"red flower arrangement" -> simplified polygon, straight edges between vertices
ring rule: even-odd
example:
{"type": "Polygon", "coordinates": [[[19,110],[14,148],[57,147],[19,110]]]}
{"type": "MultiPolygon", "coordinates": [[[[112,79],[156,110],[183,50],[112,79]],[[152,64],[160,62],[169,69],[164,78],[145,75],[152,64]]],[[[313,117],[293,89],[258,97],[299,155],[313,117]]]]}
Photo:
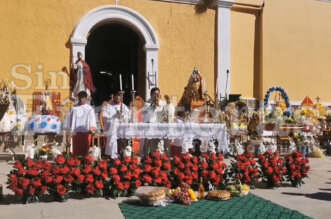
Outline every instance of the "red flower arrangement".
{"type": "Polygon", "coordinates": [[[35,162],[29,158],[23,162],[16,161],[14,165],[14,169],[12,170],[8,176],[8,188],[15,192],[15,194],[22,197],[24,203],[27,203],[39,201],[39,197],[43,194],[48,191],[48,187],[43,183],[44,177],[49,175],[49,170],[51,166],[50,162],[39,160],[35,162]]]}
{"type": "Polygon", "coordinates": [[[66,201],[68,197],[68,193],[71,189],[72,187],[72,183],[73,183],[75,179],[73,175],[71,173],[76,163],[75,159],[71,158],[67,160],[64,156],[60,155],[59,155],[55,158],[55,162],[50,170],[49,175],[48,172],[46,177],[45,175],[45,179],[44,181],[49,188],[49,193],[54,196],[55,199],[59,201],[66,201]],[[50,179],[52,178],[53,180],[50,179]]]}
{"type": "Polygon", "coordinates": [[[245,153],[241,155],[237,155],[234,159],[231,160],[231,164],[229,174],[234,180],[240,180],[241,183],[244,184],[254,185],[257,181],[259,177],[259,174],[257,164],[252,153],[245,153]]]}
{"type": "Polygon", "coordinates": [[[269,150],[268,151],[263,154],[264,155],[259,155],[259,157],[258,161],[261,167],[261,173],[262,181],[267,182],[268,186],[271,187],[280,186],[281,182],[285,181],[284,180],[284,175],[286,174],[286,170],[285,165],[283,158],[279,157],[279,152],[274,152],[274,153],[269,150]]]}
{"type": "Polygon", "coordinates": [[[73,186],[77,192],[82,192],[87,194],[91,196],[103,196],[105,192],[105,189],[109,187],[110,183],[110,178],[108,172],[108,165],[109,167],[108,161],[104,160],[99,161],[95,163],[92,156],[87,155],[81,161],[80,165],[72,169],[72,174],[75,178],[73,186]]]}
{"type": "Polygon", "coordinates": [[[203,177],[203,181],[205,185],[205,188],[209,188],[206,186],[211,185],[216,189],[224,188],[225,186],[225,179],[223,176],[225,172],[227,166],[224,162],[224,156],[222,155],[217,155],[214,153],[204,153],[201,155],[200,166],[201,176],[203,177]]]}
{"type": "MultiPolygon", "coordinates": [[[[165,155],[155,152],[153,154],[144,157],[141,164],[136,157],[127,157],[110,161],[103,160],[95,162],[91,156],[76,158],[71,157],[66,158],[61,155],[58,156],[53,164],[49,162],[40,160],[35,161],[29,158],[23,162],[17,161],[13,167],[13,169],[8,176],[8,188],[15,192],[15,194],[22,197],[25,203],[38,201],[40,195],[48,192],[56,199],[60,201],[67,200],[69,193],[82,193],[90,195],[102,196],[106,194],[114,196],[129,196],[133,194],[137,188],[144,184],[157,186],[176,187],[182,183],[186,183],[193,188],[197,188],[201,176],[207,189],[210,185],[218,189],[222,187],[228,172],[233,181],[239,179],[243,183],[250,184],[257,180],[257,167],[253,155],[249,153],[242,155],[238,155],[231,164],[230,171],[227,171],[223,156],[212,153],[205,153],[198,157],[187,154],[183,154],[176,156],[171,160],[165,155]]],[[[290,181],[294,186],[303,184],[303,178],[307,176],[309,170],[308,159],[302,158],[302,154],[298,152],[285,156],[285,160],[279,157],[279,153],[274,153],[267,151],[264,155],[260,155],[258,161],[261,169],[260,175],[264,181],[268,182],[269,186],[279,186],[286,176],[288,181],[290,181]]]]}
{"type": "Polygon", "coordinates": [[[303,183],[303,178],[307,177],[308,172],[310,168],[308,164],[309,162],[308,158],[304,158],[302,157],[302,153],[296,151],[291,154],[289,154],[285,155],[285,163],[287,171],[287,181],[291,182],[292,186],[301,186],[304,182],[303,183]]]}
{"type": "Polygon", "coordinates": [[[142,158],[142,175],[141,180],[143,184],[145,184],[157,186],[165,186],[169,188],[171,187],[171,183],[170,181],[171,179],[167,176],[170,176],[171,167],[171,163],[169,158],[168,158],[166,154],[161,155],[159,152],[155,152],[142,158]]]}
{"type": "Polygon", "coordinates": [[[174,183],[174,187],[177,187],[183,182],[187,183],[190,187],[197,188],[199,184],[199,158],[188,153],[186,154],[182,154],[179,156],[174,156],[172,161],[173,165],[172,176],[174,183]]]}
{"type": "MultiPolygon", "coordinates": [[[[137,157],[125,157],[121,160],[119,159],[115,159],[110,166],[108,170],[110,177],[110,183],[108,187],[108,192],[112,195],[116,197],[121,196],[128,196],[133,195],[136,189],[140,187],[142,183],[140,179],[141,174],[141,170],[139,166],[139,162],[137,157]]],[[[99,186],[101,186],[101,182],[99,182],[99,186]]]]}

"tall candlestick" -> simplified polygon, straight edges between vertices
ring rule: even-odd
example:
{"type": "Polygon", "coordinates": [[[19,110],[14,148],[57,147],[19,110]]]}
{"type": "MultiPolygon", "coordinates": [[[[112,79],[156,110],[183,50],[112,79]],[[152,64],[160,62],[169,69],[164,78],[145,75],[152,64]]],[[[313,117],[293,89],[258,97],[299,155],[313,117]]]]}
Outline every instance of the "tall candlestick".
{"type": "Polygon", "coordinates": [[[132,73],[131,77],[132,76],[131,78],[132,82],[132,91],[134,91],[134,75],[132,73]]]}
{"type": "Polygon", "coordinates": [[[122,91],[122,79],[121,74],[119,74],[120,84],[120,91],[122,91]]]}
{"type": "Polygon", "coordinates": [[[206,93],[207,89],[206,84],[206,79],[204,78],[203,80],[204,90],[206,93]]]}

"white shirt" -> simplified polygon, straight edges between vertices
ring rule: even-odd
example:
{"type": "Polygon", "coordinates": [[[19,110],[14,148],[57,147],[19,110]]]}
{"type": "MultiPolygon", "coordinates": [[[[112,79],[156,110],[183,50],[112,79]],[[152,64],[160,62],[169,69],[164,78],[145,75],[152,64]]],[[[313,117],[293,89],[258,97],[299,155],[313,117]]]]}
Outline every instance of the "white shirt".
{"type": "MultiPolygon", "coordinates": [[[[107,104],[103,110],[103,115],[106,125],[108,125],[108,123],[113,122],[120,119],[121,104],[114,104],[116,105],[107,104]]],[[[124,122],[129,122],[131,113],[127,106],[124,104],[122,104],[122,111],[124,118],[124,122]]]]}
{"type": "Polygon", "coordinates": [[[79,105],[72,108],[69,118],[69,127],[71,132],[87,132],[92,128],[96,128],[96,119],[94,110],[90,105],[86,104],[82,105],[79,105]]]}
{"type": "MultiPolygon", "coordinates": [[[[114,123],[119,122],[120,118],[121,104],[111,105],[112,104],[107,104],[103,110],[103,116],[105,124],[105,130],[107,137],[107,141],[106,145],[105,154],[110,156],[113,159],[115,159],[119,156],[118,151],[117,139],[112,138],[112,133],[114,130],[112,126],[111,128],[111,123],[114,123]]],[[[122,111],[124,118],[124,122],[128,122],[130,119],[130,111],[126,105],[122,103],[122,111]]]]}
{"type": "Polygon", "coordinates": [[[151,101],[146,102],[143,108],[143,122],[148,123],[162,123],[164,119],[164,107],[166,104],[163,100],[159,100],[159,106],[155,106],[151,101]]]}

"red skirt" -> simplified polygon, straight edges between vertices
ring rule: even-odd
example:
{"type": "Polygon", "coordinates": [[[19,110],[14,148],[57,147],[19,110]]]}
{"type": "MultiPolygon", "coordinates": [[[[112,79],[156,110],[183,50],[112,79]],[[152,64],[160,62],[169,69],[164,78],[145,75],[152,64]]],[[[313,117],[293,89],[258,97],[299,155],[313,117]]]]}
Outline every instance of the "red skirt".
{"type": "Polygon", "coordinates": [[[75,157],[79,156],[83,156],[83,157],[87,155],[89,151],[89,148],[91,144],[92,139],[92,135],[87,132],[85,133],[80,132],[73,135],[73,156],[75,157]]]}

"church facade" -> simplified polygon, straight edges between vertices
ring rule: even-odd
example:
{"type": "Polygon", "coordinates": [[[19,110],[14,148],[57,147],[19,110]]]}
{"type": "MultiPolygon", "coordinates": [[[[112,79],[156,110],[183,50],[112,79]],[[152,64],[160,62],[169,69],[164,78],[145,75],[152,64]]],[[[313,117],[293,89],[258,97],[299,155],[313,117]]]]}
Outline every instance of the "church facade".
{"type": "Polygon", "coordinates": [[[293,104],[299,103],[307,94],[313,98],[320,95],[322,102],[331,103],[330,83],[331,79],[331,12],[331,2],[314,0],[280,0],[276,1],[266,0],[243,0],[239,1],[225,0],[206,1],[194,0],[73,0],[42,1],[38,0],[0,0],[2,6],[0,10],[0,25],[2,29],[0,58],[1,79],[12,80],[17,92],[28,103],[28,111],[32,108],[32,92],[45,90],[45,81],[49,80],[49,90],[61,93],[61,100],[70,97],[70,77],[72,65],[77,59],[77,53],[81,52],[85,60],[90,66],[95,87],[94,101],[98,106],[111,94],[120,89],[119,75],[121,75],[123,88],[128,98],[133,86],[139,95],[148,100],[150,88],[159,86],[162,94],[171,96],[173,103],[178,104],[193,69],[198,68],[205,79],[205,86],[210,96],[222,98],[230,94],[241,94],[243,98],[262,101],[265,91],[274,86],[280,86],[286,90],[293,104]]]}

